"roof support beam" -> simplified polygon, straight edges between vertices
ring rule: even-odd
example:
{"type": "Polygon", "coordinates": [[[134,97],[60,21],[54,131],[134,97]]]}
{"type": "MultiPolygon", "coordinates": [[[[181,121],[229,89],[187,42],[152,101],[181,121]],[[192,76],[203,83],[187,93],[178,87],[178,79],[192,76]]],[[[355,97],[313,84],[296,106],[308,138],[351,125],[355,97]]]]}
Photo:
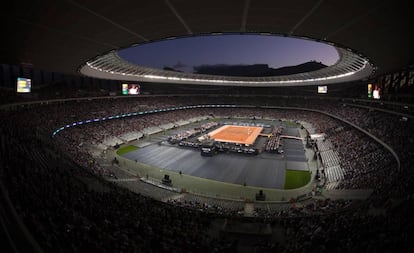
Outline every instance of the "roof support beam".
{"type": "Polygon", "coordinates": [[[381,6],[386,2],[384,1],[381,2],[373,7],[366,12],[361,15],[356,17],[340,27],[334,31],[326,35],[323,39],[326,40],[330,37],[331,37],[337,34],[353,25],[367,17],[381,6]]]}
{"type": "Polygon", "coordinates": [[[240,31],[242,32],[246,32],[246,26],[248,13],[250,4],[250,0],[245,0],[243,12],[241,26],[240,31]]]}
{"type": "Polygon", "coordinates": [[[292,35],[297,28],[304,22],[305,22],[307,18],[311,16],[316,9],[322,4],[323,0],[319,0],[305,16],[303,16],[303,18],[289,31],[289,35],[292,35]]]}
{"type": "Polygon", "coordinates": [[[192,35],[193,33],[192,31],[185,21],[177,11],[174,7],[169,0],[165,0],[166,5],[167,5],[176,17],[184,27],[186,30],[188,34],[192,35]]]}
{"type": "Polygon", "coordinates": [[[145,41],[149,41],[148,39],[141,35],[123,26],[104,16],[72,0],[66,0],[66,2],[67,2],[99,18],[111,24],[119,29],[120,29],[140,39],[145,41]]]}

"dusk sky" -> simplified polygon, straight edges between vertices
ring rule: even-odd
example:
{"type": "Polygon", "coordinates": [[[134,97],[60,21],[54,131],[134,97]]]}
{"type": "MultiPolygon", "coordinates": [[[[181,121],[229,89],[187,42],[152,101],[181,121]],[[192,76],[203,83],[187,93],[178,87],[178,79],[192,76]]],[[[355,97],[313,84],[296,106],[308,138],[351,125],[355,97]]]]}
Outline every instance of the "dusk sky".
{"type": "Polygon", "coordinates": [[[242,35],[215,35],[213,36],[202,36],[182,38],[172,40],[168,40],[145,44],[119,51],[119,55],[126,60],[136,64],[156,68],[171,67],[181,71],[190,72],[194,71],[192,66],[222,64],[240,64],[244,65],[255,64],[267,64],[273,68],[296,65],[314,60],[321,62],[326,65],[333,65],[338,59],[338,53],[332,46],[312,41],[278,36],[242,35]]]}

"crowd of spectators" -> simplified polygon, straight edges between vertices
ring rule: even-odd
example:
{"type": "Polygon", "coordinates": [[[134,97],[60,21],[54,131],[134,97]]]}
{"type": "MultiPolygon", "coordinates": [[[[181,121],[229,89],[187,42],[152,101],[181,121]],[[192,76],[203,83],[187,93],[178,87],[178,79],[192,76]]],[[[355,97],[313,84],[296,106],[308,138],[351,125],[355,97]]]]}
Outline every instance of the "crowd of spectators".
{"type": "Polygon", "coordinates": [[[207,202],[203,202],[195,200],[192,200],[170,199],[166,202],[174,206],[192,209],[193,210],[197,210],[204,213],[209,213],[223,215],[227,216],[236,217],[236,216],[240,217],[244,214],[240,208],[237,209],[233,208],[227,208],[222,205],[218,204],[211,204],[207,202]]]}
{"type": "MultiPolygon", "coordinates": [[[[311,108],[330,113],[345,119],[365,129],[392,147],[398,153],[402,167],[397,168],[394,158],[384,149],[366,136],[334,119],[316,112],[253,108],[203,108],[165,112],[84,125],[60,132],[53,140],[49,135],[56,129],[69,123],[112,115],[192,104],[233,104],[238,99],[213,98],[171,98],[113,99],[49,104],[0,112],[0,150],[2,154],[0,176],[17,211],[36,239],[46,251],[61,252],[81,252],[88,251],[111,252],[196,252],[213,252],[228,249],[230,243],[217,240],[208,234],[209,224],[214,217],[208,212],[201,212],[196,209],[219,209],[219,207],[206,207],[199,203],[191,203],[173,205],[162,203],[118,187],[95,176],[110,173],[98,165],[83,145],[103,143],[105,136],[120,136],[125,133],[193,117],[206,116],[293,119],[310,122],[317,132],[325,132],[337,149],[346,173],[345,178],[339,185],[340,189],[374,188],[373,198],[355,208],[347,201],[316,202],[297,209],[275,213],[258,210],[258,218],[266,218],[283,229],[286,242],[280,249],[285,252],[310,251],[367,251],[392,250],[397,246],[406,248],[414,228],[412,215],[414,175],[411,169],[413,160],[414,126],[411,121],[402,120],[400,116],[373,110],[344,106],[339,102],[288,100],[255,99],[250,97],[248,102],[260,105],[285,105],[311,108]],[[386,210],[383,214],[377,215],[370,213],[374,206],[386,210]],[[99,188],[90,189],[87,182],[92,180],[98,182],[99,188]]],[[[241,219],[238,215],[225,212],[230,218],[241,219]]],[[[247,99],[240,98],[239,104],[246,104],[247,99]]]]}
{"type": "MultiPolygon", "coordinates": [[[[97,164],[85,145],[90,144],[96,145],[103,142],[106,138],[114,136],[119,137],[126,132],[140,131],[147,127],[155,126],[195,117],[210,115],[224,117],[240,117],[244,115],[253,118],[291,118],[309,122],[315,127],[315,131],[327,133],[341,157],[341,165],[345,171],[345,178],[337,187],[342,188],[371,188],[378,185],[373,179],[382,178],[381,182],[392,181],[393,175],[398,172],[394,169],[388,169],[393,163],[393,159],[388,152],[365,136],[350,128],[345,131],[334,131],[342,126],[337,121],[318,113],[299,111],[288,111],[272,109],[244,108],[200,108],[148,114],[138,117],[124,118],[110,121],[100,124],[89,124],[71,128],[59,133],[54,141],[58,143],[57,147],[70,156],[81,166],[91,169],[99,174],[106,175],[112,173],[97,164]]],[[[128,99],[111,99],[102,104],[97,101],[70,102],[67,106],[63,104],[56,104],[49,106],[38,107],[31,110],[31,121],[27,124],[43,133],[49,133],[60,126],[83,120],[139,111],[152,110],[158,108],[175,107],[184,105],[183,98],[163,98],[164,104],[145,98],[132,100],[128,99]],[[91,110],[77,110],[80,104],[91,110]]],[[[373,122],[367,122],[367,113],[374,114],[365,109],[346,107],[339,105],[335,107],[326,105],[317,100],[312,106],[317,109],[326,111],[356,123],[371,130],[376,137],[389,136],[384,126],[391,121],[384,120],[380,126],[371,128],[373,122]],[[378,131],[379,127],[384,128],[382,132],[378,131]]],[[[301,106],[297,100],[287,102],[291,105],[301,106]]],[[[396,142],[392,137],[386,140],[396,142]]],[[[402,135],[397,132],[395,136],[402,135]]]]}
{"type": "Polygon", "coordinates": [[[345,178],[341,180],[338,188],[343,189],[372,189],[382,187],[377,183],[386,181],[388,177],[392,178],[394,173],[398,170],[388,169],[393,167],[393,161],[396,169],[395,163],[391,154],[376,142],[368,142],[361,133],[351,133],[351,129],[346,128],[346,129],[329,136],[329,138],[333,144],[335,149],[341,157],[340,164],[345,173],[345,178]]]}
{"type": "Polygon", "coordinates": [[[410,241],[413,230],[413,218],[408,214],[412,211],[413,205],[413,201],[411,198],[397,207],[389,210],[385,214],[374,214],[364,207],[345,212],[335,212],[328,214],[322,214],[310,216],[306,218],[301,217],[285,219],[280,219],[279,221],[285,229],[286,245],[284,245],[283,252],[379,252],[410,251],[412,247],[410,241]]]}
{"type": "Polygon", "coordinates": [[[277,216],[277,219],[282,218],[287,218],[302,217],[320,215],[332,213],[339,211],[350,210],[355,207],[359,205],[358,201],[346,200],[333,200],[326,198],[328,199],[322,199],[312,200],[301,202],[294,202],[289,204],[289,208],[277,208],[277,206],[270,211],[260,207],[256,208],[255,212],[255,216],[263,218],[263,219],[273,221],[277,216]]]}
{"type": "MultiPolygon", "coordinates": [[[[414,125],[412,120],[403,120],[401,116],[397,114],[392,114],[374,110],[349,106],[339,105],[333,108],[325,108],[325,110],[345,119],[366,130],[386,143],[396,152],[401,162],[401,166],[399,170],[390,164],[389,152],[385,151],[372,141],[368,144],[361,143],[358,147],[349,148],[347,152],[339,152],[344,156],[352,152],[357,149],[363,151],[364,149],[367,153],[359,153],[362,162],[358,162],[358,164],[352,165],[353,157],[349,156],[342,159],[345,162],[350,159],[349,165],[345,165],[353,167],[350,171],[357,169],[361,174],[368,175],[359,179],[367,181],[358,183],[369,184],[370,177],[375,184],[375,189],[380,189],[378,193],[383,194],[404,196],[413,192],[413,173],[410,169],[414,160],[414,137],[412,134],[414,130],[414,125]],[[373,167],[368,167],[373,164],[376,165],[375,173],[370,173],[373,167]]],[[[341,141],[350,140],[346,137],[343,137],[341,141]]]]}
{"type": "Polygon", "coordinates": [[[189,252],[213,252],[221,248],[220,243],[213,243],[215,239],[207,235],[210,219],[208,215],[194,210],[178,208],[129,191],[103,180],[81,167],[75,165],[54,151],[54,147],[38,141],[35,131],[25,128],[24,119],[12,122],[1,119],[0,130],[0,145],[2,156],[0,163],[1,167],[1,181],[7,189],[11,200],[15,208],[42,248],[47,252],[178,252],[184,251],[189,252]],[[90,189],[88,182],[95,181],[94,188],[90,189]]]}

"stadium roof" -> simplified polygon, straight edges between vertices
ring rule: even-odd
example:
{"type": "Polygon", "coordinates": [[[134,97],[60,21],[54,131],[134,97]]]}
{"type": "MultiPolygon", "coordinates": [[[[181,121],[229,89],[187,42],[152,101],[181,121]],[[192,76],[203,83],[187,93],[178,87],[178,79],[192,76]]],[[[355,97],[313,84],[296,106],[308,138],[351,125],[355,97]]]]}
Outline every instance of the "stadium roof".
{"type": "Polygon", "coordinates": [[[407,1],[350,0],[346,1],[302,0],[285,1],[263,0],[217,0],[201,1],[179,0],[112,1],[102,0],[84,1],[76,0],[54,1],[50,0],[42,1],[32,1],[3,3],[0,10],[3,34],[0,44],[0,63],[21,64],[28,64],[41,69],[72,74],[77,74],[80,66],[112,51],[142,43],[183,36],[217,33],[267,33],[309,38],[324,42],[330,42],[345,49],[351,49],[355,56],[366,57],[377,69],[375,75],[396,71],[413,64],[414,54],[413,50],[414,40],[409,34],[411,30],[411,12],[407,1]]]}

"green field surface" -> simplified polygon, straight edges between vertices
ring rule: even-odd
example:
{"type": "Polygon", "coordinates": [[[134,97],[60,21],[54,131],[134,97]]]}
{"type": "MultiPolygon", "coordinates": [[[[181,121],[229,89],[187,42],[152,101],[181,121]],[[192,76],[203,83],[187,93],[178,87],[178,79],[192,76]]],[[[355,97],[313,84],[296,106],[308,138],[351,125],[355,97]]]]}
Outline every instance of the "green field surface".
{"type": "Polygon", "coordinates": [[[285,122],[286,126],[291,127],[298,127],[298,124],[296,122],[292,121],[287,121],[285,122]]]}
{"type": "Polygon", "coordinates": [[[140,148],[132,145],[128,145],[130,146],[127,146],[120,148],[116,151],[117,155],[121,156],[125,154],[136,150],[140,148]]]}
{"type": "Polygon", "coordinates": [[[287,189],[295,189],[306,185],[310,180],[310,178],[311,176],[309,171],[308,171],[287,170],[286,169],[285,180],[285,184],[284,188],[287,189]]]}

